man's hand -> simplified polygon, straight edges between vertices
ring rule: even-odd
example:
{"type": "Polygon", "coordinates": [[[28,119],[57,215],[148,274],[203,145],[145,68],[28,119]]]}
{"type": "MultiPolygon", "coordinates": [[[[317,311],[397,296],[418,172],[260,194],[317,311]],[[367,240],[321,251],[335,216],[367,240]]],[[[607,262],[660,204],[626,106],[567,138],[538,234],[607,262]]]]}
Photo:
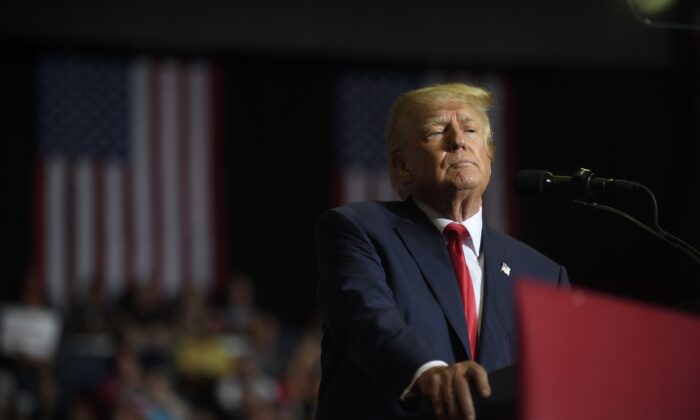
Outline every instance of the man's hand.
{"type": "Polygon", "coordinates": [[[433,367],[424,372],[417,380],[413,388],[421,394],[431,400],[433,412],[438,420],[474,420],[476,415],[470,391],[469,379],[473,381],[480,396],[488,398],[491,393],[487,372],[482,366],[472,361],[466,361],[446,366],[433,367]]]}

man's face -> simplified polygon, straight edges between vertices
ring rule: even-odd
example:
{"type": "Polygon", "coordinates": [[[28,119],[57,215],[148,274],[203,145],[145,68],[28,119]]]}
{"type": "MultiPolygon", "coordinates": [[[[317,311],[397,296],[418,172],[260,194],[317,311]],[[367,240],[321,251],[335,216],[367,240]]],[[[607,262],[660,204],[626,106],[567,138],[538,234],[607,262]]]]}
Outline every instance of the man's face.
{"type": "Polygon", "coordinates": [[[405,127],[404,135],[405,143],[397,155],[399,160],[394,159],[393,165],[399,165],[398,173],[411,194],[424,200],[461,197],[466,193],[471,196],[480,198],[489,182],[491,171],[491,162],[484,137],[484,125],[480,116],[471,106],[460,103],[445,103],[425,106],[418,110],[405,127]]]}

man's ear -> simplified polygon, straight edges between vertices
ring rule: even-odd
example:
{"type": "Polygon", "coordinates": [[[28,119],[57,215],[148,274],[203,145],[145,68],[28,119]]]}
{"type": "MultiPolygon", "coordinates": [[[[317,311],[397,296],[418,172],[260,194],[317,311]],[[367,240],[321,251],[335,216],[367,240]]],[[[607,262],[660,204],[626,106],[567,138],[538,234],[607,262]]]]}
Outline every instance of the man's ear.
{"type": "Polygon", "coordinates": [[[397,177],[400,182],[405,183],[409,183],[414,180],[411,172],[406,163],[403,157],[399,152],[392,153],[391,162],[393,172],[397,177]]]}

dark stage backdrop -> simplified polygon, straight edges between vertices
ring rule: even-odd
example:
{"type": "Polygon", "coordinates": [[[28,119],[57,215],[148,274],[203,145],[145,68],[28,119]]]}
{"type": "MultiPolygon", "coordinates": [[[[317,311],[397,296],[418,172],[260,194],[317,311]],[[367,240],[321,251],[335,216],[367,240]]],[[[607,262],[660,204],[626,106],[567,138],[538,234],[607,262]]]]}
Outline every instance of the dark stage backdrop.
{"type": "MultiPolygon", "coordinates": [[[[231,271],[248,271],[257,282],[260,304],[291,324],[302,324],[315,315],[315,287],[317,280],[312,226],[317,215],[332,204],[332,85],[337,75],[360,64],[334,59],[233,54],[213,58],[222,65],[224,188],[228,266],[231,271]]],[[[517,142],[517,168],[548,169],[559,174],[570,174],[583,165],[601,176],[628,179],[644,183],[658,194],[662,227],[695,245],[700,245],[699,204],[696,196],[700,190],[700,147],[697,63],[689,59],[662,68],[640,69],[626,66],[610,69],[541,64],[526,68],[473,68],[467,64],[380,62],[361,63],[363,68],[419,71],[441,69],[496,72],[510,81],[514,102],[514,126],[517,142]]],[[[520,225],[519,237],[568,267],[573,283],[670,306],[700,294],[700,270],[680,255],[620,218],[570,206],[566,199],[519,199],[520,225]]],[[[4,269],[3,298],[16,296],[30,260],[32,229],[31,167],[34,154],[34,51],[25,49],[11,53],[13,66],[3,66],[0,81],[4,93],[3,122],[6,137],[2,171],[5,233],[2,237],[4,269]]],[[[614,203],[648,222],[651,202],[643,195],[626,193],[600,197],[601,202],[614,203]]]]}
{"type": "MultiPolygon", "coordinates": [[[[700,199],[700,175],[697,170],[700,159],[698,111],[697,82],[696,66],[686,61],[677,71],[648,71],[583,69],[563,71],[550,69],[519,74],[518,121],[520,167],[525,168],[548,169],[557,174],[571,175],[578,167],[586,167],[602,177],[633,180],[648,186],[656,195],[660,208],[659,219],[662,227],[697,247],[700,243],[700,199]]],[[[700,267],[685,256],[618,216],[572,205],[565,199],[522,198],[521,202],[522,238],[566,265],[575,284],[664,304],[672,305],[698,297],[700,289],[700,267]]],[[[596,201],[615,206],[651,226],[652,202],[647,195],[640,191],[607,193],[595,197],[596,201]]]]}

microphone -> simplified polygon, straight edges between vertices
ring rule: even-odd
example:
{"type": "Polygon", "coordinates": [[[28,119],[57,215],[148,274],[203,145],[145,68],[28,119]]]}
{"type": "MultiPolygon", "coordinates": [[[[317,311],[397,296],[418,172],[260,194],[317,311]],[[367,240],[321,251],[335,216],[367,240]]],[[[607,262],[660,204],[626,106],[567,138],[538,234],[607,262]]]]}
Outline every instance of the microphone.
{"type": "Polygon", "coordinates": [[[601,192],[617,190],[636,190],[640,188],[640,184],[635,182],[623,180],[600,178],[595,177],[594,173],[589,170],[581,167],[573,176],[562,176],[554,175],[550,172],[543,170],[522,170],[517,173],[515,183],[515,191],[521,194],[538,196],[543,195],[547,196],[561,192],[574,192],[583,195],[587,195],[601,192]]]}

